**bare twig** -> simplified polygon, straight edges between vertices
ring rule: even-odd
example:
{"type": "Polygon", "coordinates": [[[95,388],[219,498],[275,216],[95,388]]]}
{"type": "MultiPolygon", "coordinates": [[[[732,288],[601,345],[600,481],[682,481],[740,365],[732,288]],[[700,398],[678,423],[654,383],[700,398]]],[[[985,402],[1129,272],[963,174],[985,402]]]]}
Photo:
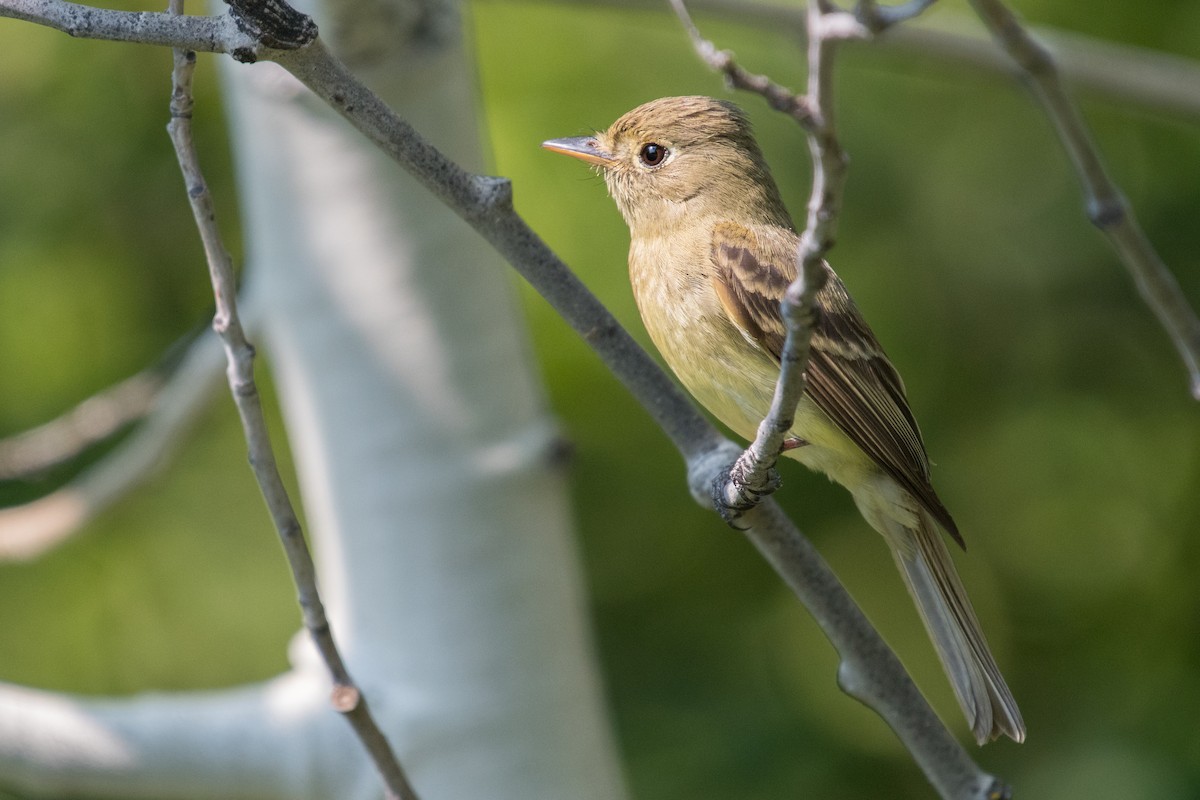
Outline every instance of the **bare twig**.
{"type": "Polygon", "coordinates": [[[1189,374],[1193,396],[1200,401],[1200,321],[1182,293],[1175,279],[1143,232],[1126,200],[1108,175],[1086,125],[1062,84],[1055,64],[1048,51],[1039,45],[1001,0],[972,0],[972,5],[998,42],[1027,76],[1033,92],[1049,117],[1080,178],[1089,218],[1108,238],[1131,274],[1144,300],[1156,314],[1177,348],[1189,374]]]}
{"type": "Polygon", "coordinates": [[[807,387],[806,368],[817,315],[816,296],[827,279],[823,259],[834,242],[842,200],[847,159],[835,135],[832,98],[832,73],[834,48],[839,41],[869,34],[845,12],[835,11],[825,2],[814,0],[808,5],[808,72],[806,93],[802,101],[809,111],[805,129],[813,165],[812,187],[797,259],[797,277],[787,289],[780,309],[788,330],[780,359],[781,367],[770,408],[753,441],[730,469],[728,482],[717,491],[722,501],[745,503],[753,498],[768,471],[772,469],[792,428],[796,409],[807,387]],[[742,486],[750,488],[750,498],[742,486]]]}
{"type": "Polygon", "coordinates": [[[759,93],[772,108],[793,117],[806,131],[813,127],[812,113],[804,96],[800,95],[760,74],[751,73],[737,64],[731,51],[718,49],[711,41],[704,38],[695,24],[683,0],[669,0],[671,6],[685,28],[699,57],[714,70],[724,74],[729,87],[759,93]]]}
{"type": "MultiPolygon", "coordinates": [[[[719,473],[712,486],[712,501],[724,519],[736,525],[739,516],[778,488],[780,481],[774,467],[794,420],[795,409],[805,389],[808,348],[815,319],[815,295],[826,278],[820,262],[822,250],[813,246],[820,232],[814,223],[806,231],[798,261],[797,279],[789,288],[782,306],[788,331],[781,359],[781,371],[769,413],[760,425],[755,438],[730,466],[719,473]]],[[[692,19],[683,0],[670,0],[671,5],[690,37],[697,55],[714,70],[723,74],[731,87],[759,94],[775,109],[789,115],[812,137],[819,136],[824,123],[810,96],[800,95],[762,75],[749,72],[737,63],[732,52],[719,49],[702,35],[692,19]]],[[[815,172],[813,202],[820,203],[816,192],[817,182],[824,183],[824,176],[815,172]]],[[[812,223],[819,217],[814,211],[808,220],[812,223]]]]}
{"type": "MultiPolygon", "coordinates": [[[[191,79],[195,63],[195,52],[175,49],[171,119],[168,127],[185,180],[187,193],[204,246],[216,302],[213,327],[224,345],[229,383],[248,445],[250,462],[291,567],[305,626],[333,678],[332,706],[345,717],[371,757],[384,782],[388,799],[417,800],[416,794],[386,738],[372,716],[364,696],[351,677],[335,643],[317,587],[315,569],[303,532],[278,471],[253,373],[254,348],[246,339],[237,310],[236,283],[231,259],[220,238],[212,202],[193,147],[190,126],[192,112],[191,79]]],[[[183,0],[171,0],[173,12],[180,12],[183,0]]]]}

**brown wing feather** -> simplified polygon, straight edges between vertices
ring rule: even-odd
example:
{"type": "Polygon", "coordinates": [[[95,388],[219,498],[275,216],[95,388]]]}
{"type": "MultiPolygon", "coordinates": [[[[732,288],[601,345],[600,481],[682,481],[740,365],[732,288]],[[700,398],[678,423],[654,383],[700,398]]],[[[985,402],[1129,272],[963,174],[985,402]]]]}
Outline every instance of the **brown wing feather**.
{"type": "MultiPolygon", "coordinates": [[[[837,276],[826,266],[828,280],[818,296],[820,310],[809,357],[807,393],[828,416],[860,448],[916,498],[959,544],[963,544],[956,525],[931,486],[928,461],[918,427],[907,404],[903,382],[837,276]]],[[[715,226],[712,253],[716,269],[713,286],[732,321],[753,341],[779,361],[786,333],[779,302],[796,273],[795,259],[800,240],[793,232],[777,228],[752,229],[725,221],[715,226]]]]}

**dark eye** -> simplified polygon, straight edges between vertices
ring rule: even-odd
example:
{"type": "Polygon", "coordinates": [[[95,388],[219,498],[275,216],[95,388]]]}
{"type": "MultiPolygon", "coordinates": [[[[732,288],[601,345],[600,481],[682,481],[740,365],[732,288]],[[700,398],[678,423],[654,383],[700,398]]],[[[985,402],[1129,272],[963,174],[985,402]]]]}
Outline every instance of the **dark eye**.
{"type": "Polygon", "coordinates": [[[669,149],[656,143],[651,142],[644,145],[639,154],[640,160],[647,166],[652,167],[657,166],[663,162],[669,154],[669,149]]]}

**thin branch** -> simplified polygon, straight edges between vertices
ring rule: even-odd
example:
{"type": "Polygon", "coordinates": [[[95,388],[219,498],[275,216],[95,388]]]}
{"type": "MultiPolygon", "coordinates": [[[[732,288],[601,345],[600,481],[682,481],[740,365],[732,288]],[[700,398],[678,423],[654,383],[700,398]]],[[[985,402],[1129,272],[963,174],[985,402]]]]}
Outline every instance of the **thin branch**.
{"type": "MultiPolygon", "coordinates": [[[[34,558],[64,541],[102,511],[137,487],[164,463],[208,402],[221,373],[222,355],[216,336],[210,330],[192,340],[180,362],[157,393],[147,415],[113,451],[50,494],[21,505],[0,509],[0,561],[34,558]]],[[[257,317],[257,303],[250,289],[243,304],[252,318],[257,317]]]]}
{"type": "Polygon", "coordinates": [[[990,774],[982,771],[936,716],[891,649],[886,644],[807,538],[797,533],[790,520],[773,500],[768,500],[747,512],[744,520],[752,524],[746,533],[757,549],[777,571],[809,611],[839,654],[838,684],[842,690],[879,714],[897,735],[940,796],[946,800],[1010,800],[1012,790],[990,774]]]}
{"type": "MultiPolygon", "coordinates": [[[[372,716],[364,696],[353,681],[335,643],[317,587],[315,569],[303,532],[278,471],[253,373],[254,349],[246,338],[237,310],[236,283],[231,259],[220,238],[212,202],[192,144],[191,127],[192,108],[191,83],[196,53],[176,48],[174,56],[173,85],[169,130],[185,180],[187,193],[204,246],[216,302],[213,326],[225,348],[229,384],[248,444],[250,463],[289,561],[305,626],[330,672],[334,686],[331,700],[333,707],[347,719],[383,778],[388,799],[418,800],[387,739],[372,716]]],[[[170,0],[176,13],[181,9],[182,0],[170,0]]]]}
{"type": "Polygon", "coordinates": [[[683,0],[669,0],[671,6],[689,35],[697,55],[714,70],[723,73],[730,87],[760,94],[772,108],[793,117],[806,131],[813,128],[812,113],[803,95],[798,95],[764,75],[749,72],[737,64],[731,51],[718,49],[713,42],[704,38],[695,24],[683,0]]]}
{"type": "MultiPolygon", "coordinates": [[[[754,441],[726,468],[720,471],[711,486],[711,501],[724,520],[738,528],[741,515],[779,488],[781,482],[774,467],[794,421],[794,412],[806,386],[805,370],[816,312],[815,297],[825,279],[819,254],[812,260],[815,227],[811,224],[798,257],[797,278],[789,288],[781,305],[787,328],[780,373],[769,412],[759,427],[754,441]]],[[[712,41],[703,37],[682,0],[670,0],[670,4],[687,32],[699,57],[714,70],[723,74],[729,87],[761,94],[771,107],[790,116],[812,137],[817,136],[823,126],[819,107],[814,107],[810,97],[797,94],[766,76],[749,72],[739,65],[731,51],[718,49],[712,41]]],[[[817,182],[825,180],[815,170],[813,202],[817,202],[817,182]]],[[[817,218],[810,214],[810,224],[817,218]]]]}
{"type": "Polygon", "coordinates": [[[812,183],[805,229],[801,234],[797,263],[797,277],[787,289],[780,308],[788,330],[779,362],[781,366],[769,412],[759,427],[755,439],[732,466],[726,486],[716,489],[722,501],[744,504],[752,501],[773,468],[793,425],[795,412],[807,386],[806,369],[809,357],[811,340],[819,312],[815,298],[827,279],[823,258],[834,243],[844,188],[847,158],[835,135],[832,96],[832,69],[835,44],[843,39],[865,37],[869,33],[844,12],[830,10],[828,4],[815,0],[808,5],[808,72],[806,93],[802,102],[810,110],[805,130],[813,166],[812,183]]]}
{"type": "Polygon", "coordinates": [[[1015,15],[999,0],[972,0],[973,6],[996,40],[1026,75],[1033,92],[1051,121],[1080,178],[1089,218],[1107,237],[1132,276],[1144,300],[1156,315],[1176,346],[1189,374],[1191,393],[1200,401],[1200,320],[1186,299],[1173,275],[1163,262],[1142,230],[1126,200],[1109,176],[1085,123],[1063,85],[1053,58],[1024,28],[1015,15]]]}

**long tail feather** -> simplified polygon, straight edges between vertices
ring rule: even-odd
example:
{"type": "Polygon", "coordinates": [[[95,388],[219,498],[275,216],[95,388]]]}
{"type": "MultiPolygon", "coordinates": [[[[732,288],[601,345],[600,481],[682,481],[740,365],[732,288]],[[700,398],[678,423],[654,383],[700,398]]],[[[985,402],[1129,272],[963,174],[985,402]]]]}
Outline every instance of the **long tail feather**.
{"type": "Polygon", "coordinates": [[[922,510],[919,528],[910,529],[893,522],[887,539],[904,580],[915,602],[977,741],[981,744],[1005,734],[1019,743],[1025,739],[1025,727],[1019,709],[990,651],[978,621],[935,522],[922,510]]]}

